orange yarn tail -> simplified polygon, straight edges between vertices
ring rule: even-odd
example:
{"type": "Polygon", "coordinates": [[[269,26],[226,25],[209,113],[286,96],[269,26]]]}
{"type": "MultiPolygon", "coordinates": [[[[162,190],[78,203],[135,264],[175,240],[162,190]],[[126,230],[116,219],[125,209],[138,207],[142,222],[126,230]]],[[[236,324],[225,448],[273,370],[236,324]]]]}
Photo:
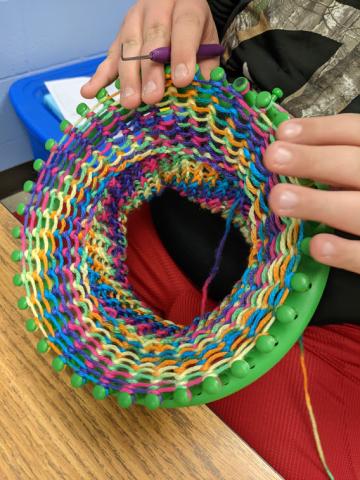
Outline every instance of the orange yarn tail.
{"type": "Polygon", "coordinates": [[[308,378],[306,366],[305,361],[305,353],[304,348],[303,339],[302,336],[299,340],[300,352],[300,362],[303,375],[304,383],[304,391],[306,404],[308,411],[315,441],[319,457],[321,461],[325,471],[328,476],[330,480],[335,480],[334,476],[330,470],[327,464],[321,442],[319,434],[318,428],[313,409],[309,392],[308,383],[308,378]]]}

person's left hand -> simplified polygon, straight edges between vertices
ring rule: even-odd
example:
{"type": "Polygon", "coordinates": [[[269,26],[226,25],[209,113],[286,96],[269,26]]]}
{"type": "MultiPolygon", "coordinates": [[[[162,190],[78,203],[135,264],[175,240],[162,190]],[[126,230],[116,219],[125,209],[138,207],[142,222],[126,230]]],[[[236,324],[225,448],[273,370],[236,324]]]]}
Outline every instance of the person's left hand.
{"type": "MultiPolygon", "coordinates": [[[[271,209],[279,216],[287,216],[320,222],[345,232],[360,236],[360,114],[341,114],[333,116],[290,120],[283,123],[279,128],[276,134],[277,141],[270,145],[264,154],[264,164],[271,171],[281,175],[312,179],[332,186],[332,190],[322,190],[287,184],[278,184],[272,189],[269,199],[271,209]]],[[[355,272],[360,274],[360,240],[348,240],[332,234],[318,234],[311,239],[310,248],[311,257],[322,263],[355,272]]]]}

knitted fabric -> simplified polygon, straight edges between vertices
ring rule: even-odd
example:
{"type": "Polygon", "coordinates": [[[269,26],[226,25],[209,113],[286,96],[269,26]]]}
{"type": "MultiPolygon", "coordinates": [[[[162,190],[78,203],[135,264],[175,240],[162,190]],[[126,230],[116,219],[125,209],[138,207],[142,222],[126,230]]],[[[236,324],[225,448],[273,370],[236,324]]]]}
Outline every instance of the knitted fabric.
{"type": "Polygon", "coordinates": [[[217,379],[237,361],[245,359],[261,336],[266,336],[275,319],[275,309],[284,302],[291,288],[291,280],[300,260],[299,246],[303,236],[303,222],[274,215],[268,207],[268,193],[277,182],[298,183],[295,179],[275,176],[263,166],[262,157],[268,144],[274,140],[274,128],[264,109],[250,107],[244,98],[248,90],[240,92],[224,79],[204,81],[198,72],[190,87],[175,89],[167,69],[165,95],[160,103],[128,111],[107,94],[99,95],[100,101],[92,112],[84,106],[80,109],[83,116],[75,126],[63,124],[65,135],[59,143],[48,143],[51,153],[41,170],[24,213],[24,228],[22,232],[22,277],[26,290],[26,302],[49,347],[57,354],[59,366],[68,365],[81,381],[95,384],[99,398],[119,391],[134,397],[153,393],[160,401],[181,388],[193,388],[211,378],[217,379]],[[153,313],[135,294],[129,282],[126,260],[127,242],[127,217],[132,210],[163,192],[165,188],[173,189],[197,204],[226,219],[231,211],[233,225],[241,231],[250,246],[248,267],[216,310],[199,315],[187,326],[178,325],[153,313]]]}

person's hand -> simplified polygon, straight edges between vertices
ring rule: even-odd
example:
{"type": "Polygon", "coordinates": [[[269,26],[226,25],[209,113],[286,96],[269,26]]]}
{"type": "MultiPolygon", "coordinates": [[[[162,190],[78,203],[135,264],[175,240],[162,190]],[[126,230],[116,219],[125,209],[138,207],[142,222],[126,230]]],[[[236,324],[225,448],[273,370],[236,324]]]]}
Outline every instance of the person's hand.
{"type": "MultiPolygon", "coordinates": [[[[269,170],[282,175],[311,179],[333,186],[331,190],[318,190],[290,184],[278,184],[272,189],[269,199],[270,206],[276,215],[293,217],[320,222],[345,232],[360,236],[360,114],[341,114],[333,116],[290,120],[283,123],[276,133],[277,141],[270,145],[264,154],[264,163],[269,170]]],[[[319,262],[358,273],[360,273],[360,240],[349,240],[330,234],[318,234],[310,241],[310,255],[319,262]]]]}
{"type": "MultiPolygon", "coordinates": [[[[93,98],[99,90],[119,77],[121,86],[120,98],[121,104],[127,108],[136,108],[143,101],[149,104],[156,103],[162,99],[164,92],[164,66],[148,60],[138,61],[122,61],[120,57],[121,44],[124,44],[124,56],[135,56],[147,54],[154,49],[171,45],[172,81],[178,87],[183,87],[191,83],[195,75],[196,53],[201,43],[218,43],[217,31],[209,8],[206,0],[139,0],[129,11],[117,36],[110,48],[107,57],[99,66],[96,72],[89,82],[82,87],[81,94],[86,98],[93,98]]],[[[219,59],[210,59],[200,62],[201,72],[207,79],[212,68],[216,67],[219,63],[219,59]]]]}

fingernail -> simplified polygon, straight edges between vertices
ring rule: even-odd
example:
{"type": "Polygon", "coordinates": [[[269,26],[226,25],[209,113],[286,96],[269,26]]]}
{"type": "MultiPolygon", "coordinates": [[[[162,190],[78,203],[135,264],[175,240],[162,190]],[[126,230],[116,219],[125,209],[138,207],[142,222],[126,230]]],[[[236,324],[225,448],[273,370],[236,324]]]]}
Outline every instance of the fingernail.
{"type": "Polygon", "coordinates": [[[321,255],[324,257],[329,257],[334,255],[335,253],[335,248],[333,244],[331,242],[327,241],[322,245],[321,250],[321,255]]]}
{"type": "Polygon", "coordinates": [[[278,200],[278,205],[280,209],[288,210],[293,208],[299,203],[299,199],[297,194],[292,191],[285,190],[279,195],[278,200]]]}
{"type": "Polygon", "coordinates": [[[186,78],[189,72],[187,66],[183,63],[176,65],[176,67],[174,73],[174,78],[179,79],[181,79],[186,78]]]}
{"type": "Polygon", "coordinates": [[[125,98],[131,96],[135,93],[133,88],[129,86],[127,86],[121,91],[120,96],[121,98],[125,98]]]}
{"type": "Polygon", "coordinates": [[[283,147],[281,147],[276,150],[275,164],[280,166],[284,166],[290,164],[293,157],[291,151],[283,147]]]}
{"type": "Polygon", "coordinates": [[[150,80],[151,81],[147,82],[143,88],[143,94],[146,94],[144,95],[154,92],[157,88],[156,83],[154,81],[150,80]]]}
{"type": "Polygon", "coordinates": [[[283,136],[287,138],[292,139],[298,136],[299,136],[302,131],[303,127],[298,123],[291,121],[284,125],[282,132],[283,136]]]}

